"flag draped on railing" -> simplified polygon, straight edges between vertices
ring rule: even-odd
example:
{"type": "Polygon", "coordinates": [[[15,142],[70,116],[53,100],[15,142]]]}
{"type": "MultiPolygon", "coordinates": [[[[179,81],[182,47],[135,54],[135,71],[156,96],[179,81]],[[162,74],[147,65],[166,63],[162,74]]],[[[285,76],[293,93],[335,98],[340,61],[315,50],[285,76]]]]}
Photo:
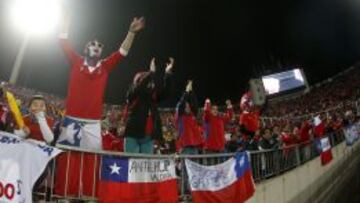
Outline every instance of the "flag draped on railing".
{"type": "Polygon", "coordinates": [[[49,161],[60,153],[62,151],[48,146],[42,143],[26,141],[11,134],[0,132],[0,202],[17,202],[32,203],[32,190],[35,183],[44,170],[49,161]]]}
{"type": "Polygon", "coordinates": [[[321,161],[322,165],[325,165],[331,162],[333,158],[331,149],[331,145],[330,142],[329,137],[322,137],[324,138],[320,138],[317,140],[317,144],[320,154],[321,161]]]}
{"type": "Polygon", "coordinates": [[[225,162],[220,164],[209,166],[201,165],[188,159],[185,161],[192,195],[194,203],[231,203],[238,202],[236,203],[244,202],[254,194],[255,190],[255,185],[253,181],[248,155],[245,151],[241,153],[237,153],[235,157],[231,158],[225,162]]]}
{"type": "Polygon", "coordinates": [[[178,197],[177,178],[175,172],[175,164],[174,159],[140,159],[123,157],[107,156],[102,156],[100,179],[98,190],[98,197],[100,202],[120,202],[135,203],[139,202],[154,203],[160,202],[163,203],[172,203],[178,201],[178,197]]]}

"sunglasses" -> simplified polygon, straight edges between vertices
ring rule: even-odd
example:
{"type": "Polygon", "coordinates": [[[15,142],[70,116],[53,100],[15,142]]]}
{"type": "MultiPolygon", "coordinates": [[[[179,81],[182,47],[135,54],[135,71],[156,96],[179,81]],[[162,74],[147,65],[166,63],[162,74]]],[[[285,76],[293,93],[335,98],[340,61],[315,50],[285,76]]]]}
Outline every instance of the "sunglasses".
{"type": "Polygon", "coordinates": [[[91,46],[99,46],[97,47],[102,48],[105,46],[101,43],[96,41],[92,41],[88,44],[91,46]]]}

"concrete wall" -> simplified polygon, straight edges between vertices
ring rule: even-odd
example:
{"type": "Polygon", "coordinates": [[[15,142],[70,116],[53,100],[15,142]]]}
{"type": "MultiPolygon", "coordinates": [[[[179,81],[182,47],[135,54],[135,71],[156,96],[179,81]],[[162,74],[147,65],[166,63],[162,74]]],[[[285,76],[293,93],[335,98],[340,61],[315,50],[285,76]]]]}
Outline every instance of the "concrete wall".
{"type": "Polygon", "coordinates": [[[360,142],[357,142],[353,147],[347,147],[344,142],[333,148],[332,147],[333,160],[325,166],[321,165],[320,157],[310,161],[294,169],[279,176],[263,181],[256,185],[256,191],[253,197],[246,202],[251,203],[281,203],[286,202],[293,203],[322,202],[326,198],[327,194],[331,193],[334,185],[341,180],[343,174],[349,172],[350,168],[355,165],[358,166],[358,161],[360,161],[360,156],[356,156],[360,153],[360,142]]]}

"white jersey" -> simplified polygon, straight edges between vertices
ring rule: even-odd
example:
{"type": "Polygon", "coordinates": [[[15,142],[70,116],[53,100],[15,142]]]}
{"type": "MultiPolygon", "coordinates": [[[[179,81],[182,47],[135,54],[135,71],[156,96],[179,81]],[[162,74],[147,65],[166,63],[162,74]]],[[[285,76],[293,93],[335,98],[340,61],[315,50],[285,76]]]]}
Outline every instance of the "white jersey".
{"type": "Polygon", "coordinates": [[[21,139],[11,134],[0,131],[0,202],[30,203],[32,202],[32,189],[36,181],[44,170],[49,161],[62,151],[39,142],[33,142],[21,139]]]}

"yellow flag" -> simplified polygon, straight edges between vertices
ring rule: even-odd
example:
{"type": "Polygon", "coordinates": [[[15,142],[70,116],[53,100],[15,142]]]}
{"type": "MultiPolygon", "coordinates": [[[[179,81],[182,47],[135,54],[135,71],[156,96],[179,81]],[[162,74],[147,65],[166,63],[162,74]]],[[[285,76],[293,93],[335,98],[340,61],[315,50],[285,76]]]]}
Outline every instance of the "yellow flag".
{"type": "Polygon", "coordinates": [[[11,112],[12,112],[16,122],[20,130],[21,129],[24,127],[24,121],[22,115],[18,106],[15,98],[13,94],[7,91],[6,94],[7,99],[9,107],[10,107],[11,112]]]}

